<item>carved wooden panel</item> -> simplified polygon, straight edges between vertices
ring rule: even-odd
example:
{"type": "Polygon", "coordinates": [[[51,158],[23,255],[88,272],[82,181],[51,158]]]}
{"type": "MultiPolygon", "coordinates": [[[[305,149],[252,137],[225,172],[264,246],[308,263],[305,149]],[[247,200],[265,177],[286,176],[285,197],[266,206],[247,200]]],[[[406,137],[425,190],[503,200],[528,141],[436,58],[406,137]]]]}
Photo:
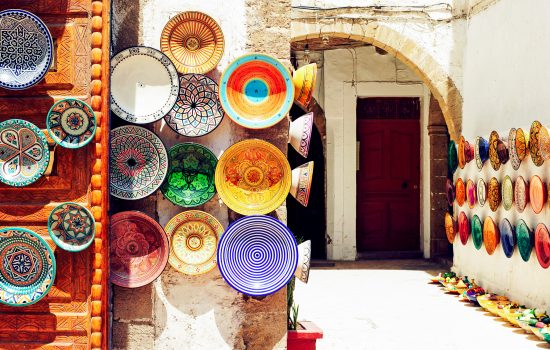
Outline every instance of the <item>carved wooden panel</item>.
{"type": "Polygon", "coordinates": [[[54,285],[47,296],[36,304],[22,308],[0,305],[0,349],[108,349],[106,318],[108,297],[108,275],[106,266],[108,247],[104,228],[108,227],[108,195],[107,180],[108,120],[102,116],[108,114],[109,33],[110,1],[74,0],[2,0],[0,4],[0,9],[19,8],[33,12],[45,22],[53,36],[55,49],[54,63],[43,81],[29,89],[21,91],[0,90],[0,121],[15,118],[26,119],[44,129],[46,115],[53,103],[63,98],[70,97],[82,99],[91,105],[96,115],[98,127],[95,140],[82,149],[71,150],[58,146],[50,146],[55,156],[51,174],[24,188],[15,188],[0,183],[0,227],[15,226],[28,228],[40,234],[56,252],[57,272],[54,285]],[[89,207],[96,221],[96,238],[91,247],[80,253],[69,253],[56,247],[49,237],[46,223],[51,210],[61,202],[76,202],[89,207]]]}

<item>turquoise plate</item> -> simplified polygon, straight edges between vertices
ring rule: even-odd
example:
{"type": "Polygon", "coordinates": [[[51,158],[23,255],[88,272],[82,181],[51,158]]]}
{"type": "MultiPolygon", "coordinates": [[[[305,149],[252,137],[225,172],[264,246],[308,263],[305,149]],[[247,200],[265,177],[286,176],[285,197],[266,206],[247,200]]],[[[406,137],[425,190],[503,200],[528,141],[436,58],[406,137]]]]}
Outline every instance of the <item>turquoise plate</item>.
{"type": "Polygon", "coordinates": [[[83,250],[90,246],[94,239],[95,235],[95,222],[93,216],[87,208],[75,203],[68,202],[59,205],[51,211],[48,221],[48,230],[51,238],[56,245],[65,250],[72,252],[78,252],[83,250]]]}

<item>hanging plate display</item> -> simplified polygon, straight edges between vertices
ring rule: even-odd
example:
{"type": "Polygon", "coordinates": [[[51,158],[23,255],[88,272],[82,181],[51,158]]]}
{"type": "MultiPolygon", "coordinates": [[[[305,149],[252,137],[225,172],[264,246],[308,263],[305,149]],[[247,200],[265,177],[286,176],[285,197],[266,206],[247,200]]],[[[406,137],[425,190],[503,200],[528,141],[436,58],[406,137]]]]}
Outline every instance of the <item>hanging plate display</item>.
{"type": "Polygon", "coordinates": [[[220,81],[220,98],[223,108],[230,118],[240,125],[248,128],[257,129],[267,128],[276,124],[286,117],[293,103],[294,97],[294,86],[289,72],[280,61],[270,56],[256,53],[243,56],[232,62],[225,70],[220,81]]]}
{"type": "Polygon", "coordinates": [[[156,121],[168,114],[174,105],[179,95],[179,78],[175,67],[168,57],[157,50],[149,47],[131,47],[120,52],[111,59],[111,82],[110,86],[111,100],[111,110],[118,116],[126,121],[138,124],[144,124],[156,121]]]}
{"type": "Polygon", "coordinates": [[[465,185],[462,179],[458,178],[455,185],[455,191],[456,201],[459,206],[463,205],[465,201],[466,193],[465,185]]]}
{"type": "Polygon", "coordinates": [[[181,143],[172,147],[169,151],[169,168],[167,179],[161,188],[163,195],[174,204],[184,207],[194,207],[206,203],[213,197],[216,192],[214,181],[214,174],[217,163],[217,158],[209,149],[199,144],[193,143],[181,143]]]}
{"type": "Polygon", "coordinates": [[[512,208],[514,200],[514,187],[513,183],[511,179],[508,175],[506,175],[501,185],[502,203],[505,210],[509,210],[512,208]]]}
{"type": "Polygon", "coordinates": [[[57,102],[50,109],[46,118],[46,124],[50,137],[58,144],[64,147],[73,149],[82,147],[88,144],[94,137],[96,130],[96,120],[95,115],[91,107],[83,101],[71,98],[67,98],[57,102]]]}
{"type": "Polygon", "coordinates": [[[535,231],[534,245],[538,261],[541,266],[546,269],[550,266],[550,241],[549,232],[545,224],[539,223],[536,228],[535,231]]]}
{"type": "Polygon", "coordinates": [[[455,142],[451,140],[449,143],[448,152],[448,161],[449,169],[452,175],[455,172],[458,166],[458,157],[457,150],[455,142]]]}
{"type": "Polygon", "coordinates": [[[290,167],[285,155],[273,145],[265,141],[257,139],[249,139],[234,144],[223,153],[218,163],[215,174],[215,181],[219,196],[226,205],[233,210],[243,215],[266,214],[278,208],[288,195],[291,185],[291,174],[290,167]]]}
{"type": "Polygon", "coordinates": [[[489,145],[488,141],[481,137],[477,137],[476,140],[474,150],[474,155],[476,163],[478,170],[482,170],[483,165],[486,160],[488,159],[489,155],[488,156],[489,145]]]}
{"type": "Polygon", "coordinates": [[[42,20],[31,12],[15,9],[0,11],[0,30],[1,34],[0,39],[0,87],[12,90],[19,90],[28,88],[36,84],[42,80],[48,71],[51,65],[53,54],[53,42],[52,37],[48,29],[42,20]]]}
{"type": "Polygon", "coordinates": [[[453,205],[455,198],[455,189],[451,179],[447,179],[446,182],[446,192],[448,205],[451,206],[453,205]]]}
{"type": "Polygon", "coordinates": [[[477,196],[476,190],[476,186],[474,182],[470,179],[469,179],[466,184],[466,195],[467,201],[469,208],[473,209],[475,205],[476,201],[476,194],[477,196]]]}
{"type": "Polygon", "coordinates": [[[147,215],[137,211],[127,211],[114,214],[111,218],[110,242],[110,275],[112,284],[128,288],[135,288],[143,286],[155,280],[163,271],[167,263],[169,254],[169,245],[167,237],[161,226],[147,215]]]}
{"type": "Polygon", "coordinates": [[[539,176],[535,175],[531,178],[529,185],[529,201],[531,205],[532,209],[534,213],[539,214],[542,210],[547,196],[546,194],[547,190],[546,186],[542,181],[539,176]]]}
{"type": "Polygon", "coordinates": [[[224,52],[224,37],[220,27],[216,21],[211,17],[201,12],[190,11],[183,12],[171,18],[162,31],[160,44],[162,52],[168,56],[175,65],[179,73],[198,73],[202,74],[213,70],[218,64],[224,52]]]}
{"type": "Polygon", "coordinates": [[[0,123],[0,181],[8,185],[20,187],[30,185],[39,179],[44,173],[48,167],[50,156],[46,137],[37,126],[27,121],[18,119],[10,119],[0,123]]]}
{"type": "Polygon", "coordinates": [[[453,217],[449,212],[446,212],[444,221],[445,225],[445,230],[448,241],[451,244],[453,244],[456,235],[458,231],[458,225],[456,221],[453,217]]]}
{"type": "Polygon", "coordinates": [[[489,255],[493,254],[500,241],[500,234],[499,229],[496,225],[491,217],[486,217],[484,222],[483,229],[483,240],[486,250],[489,255]]]}
{"type": "Polygon", "coordinates": [[[178,214],[171,219],[165,226],[165,231],[170,241],[170,251],[169,262],[171,266],[180,272],[190,275],[198,275],[206,273],[212,270],[216,265],[216,253],[218,242],[224,230],[222,224],[213,216],[205,212],[197,210],[190,210],[178,214]]]}
{"type": "Polygon", "coordinates": [[[514,187],[514,195],[516,207],[519,213],[523,212],[526,206],[529,201],[529,186],[525,181],[522,176],[517,176],[514,187]]]}
{"type": "Polygon", "coordinates": [[[193,137],[197,137],[205,135],[213,131],[221,122],[224,116],[224,112],[218,98],[218,86],[215,81],[204,75],[198,74],[185,74],[180,77],[180,85],[179,96],[176,102],[168,114],[164,118],[167,124],[176,132],[184,136],[193,137]]]}
{"type": "Polygon", "coordinates": [[[484,180],[480,178],[477,183],[476,189],[477,191],[477,200],[480,206],[484,206],[487,196],[487,188],[486,184],[484,180]]]}
{"type": "Polygon", "coordinates": [[[474,215],[471,220],[471,224],[472,240],[476,249],[478,250],[481,249],[483,242],[483,233],[482,224],[480,219],[478,215],[474,215]]]}
{"type": "Polygon", "coordinates": [[[0,303],[12,306],[27,306],[37,302],[47,295],[54,282],[56,273],[56,260],[53,252],[46,242],[36,233],[24,228],[10,227],[1,229],[0,230],[0,303]]]}
{"type": "Polygon", "coordinates": [[[516,236],[514,228],[510,223],[508,219],[504,219],[500,222],[499,227],[502,247],[506,257],[510,258],[513,254],[515,248],[516,242],[516,236]]]}
{"type": "Polygon", "coordinates": [[[520,127],[516,131],[515,142],[515,146],[516,152],[520,161],[524,161],[523,160],[529,153],[529,149],[528,140],[525,133],[524,132],[520,127]]]}
{"type": "Polygon", "coordinates": [[[471,231],[470,228],[470,221],[464,212],[460,212],[458,219],[458,227],[460,240],[463,245],[466,245],[471,231]]]}
{"type": "Polygon", "coordinates": [[[110,193],[115,197],[128,200],[135,200],[143,198],[153,193],[160,187],[166,176],[168,169],[168,158],[166,150],[163,143],[153,132],[141,127],[131,125],[127,125],[116,128],[111,131],[110,175],[110,193]]]}
{"type": "Polygon", "coordinates": [[[494,176],[493,178],[491,178],[489,183],[487,193],[488,191],[488,196],[487,200],[489,204],[491,210],[494,212],[497,210],[501,202],[501,198],[500,185],[498,181],[494,176]]]}
{"type": "Polygon", "coordinates": [[[531,126],[530,130],[529,139],[529,152],[531,156],[532,161],[536,166],[540,166],[544,163],[544,159],[542,157],[540,150],[540,142],[539,138],[540,130],[543,127],[539,121],[534,121],[531,126]]]}
{"type": "Polygon", "coordinates": [[[253,296],[264,296],[274,293],[285,286],[296,271],[298,260],[298,247],[293,234],[284,224],[271,217],[262,215],[260,216],[247,216],[232,223],[223,234],[218,245],[218,263],[221,274],[227,283],[239,292],[253,296]]]}
{"type": "Polygon", "coordinates": [[[529,228],[523,219],[520,219],[516,229],[517,237],[517,243],[518,249],[522,258],[525,262],[529,261],[531,254],[533,246],[534,239],[533,232],[529,228]]]}
{"type": "Polygon", "coordinates": [[[509,137],[508,138],[510,161],[514,170],[518,170],[521,164],[521,161],[518,154],[517,147],[516,139],[517,131],[515,128],[512,128],[509,133],[509,137]]]}
{"type": "Polygon", "coordinates": [[[84,207],[78,204],[67,202],[59,205],[53,209],[49,216],[48,223],[48,230],[51,238],[56,245],[65,250],[72,252],[78,252],[83,250],[90,246],[94,239],[95,235],[95,222],[92,214],[84,207]]]}

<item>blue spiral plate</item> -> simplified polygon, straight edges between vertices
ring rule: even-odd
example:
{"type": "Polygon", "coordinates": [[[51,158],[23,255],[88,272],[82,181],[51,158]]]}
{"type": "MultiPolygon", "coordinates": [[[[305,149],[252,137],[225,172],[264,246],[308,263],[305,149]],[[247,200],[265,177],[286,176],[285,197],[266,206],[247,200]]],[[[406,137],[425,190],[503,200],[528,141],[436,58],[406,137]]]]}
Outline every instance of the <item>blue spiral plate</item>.
{"type": "Polygon", "coordinates": [[[281,222],[271,217],[262,215],[260,216],[248,216],[240,219],[231,224],[221,237],[218,247],[218,263],[222,276],[228,284],[239,292],[252,296],[264,296],[274,293],[286,285],[294,274],[298,263],[298,249],[296,241],[291,231],[281,222]]]}
{"type": "Polygon", "coordinates": [[[500,222],[499,228],[501,237],[501,241],[504,253],[505,253],[506,257],[510,258],[513,254],[516,244],[516,236],[515,231],[508,219],[504,219],[504,220],[500,222]]]}

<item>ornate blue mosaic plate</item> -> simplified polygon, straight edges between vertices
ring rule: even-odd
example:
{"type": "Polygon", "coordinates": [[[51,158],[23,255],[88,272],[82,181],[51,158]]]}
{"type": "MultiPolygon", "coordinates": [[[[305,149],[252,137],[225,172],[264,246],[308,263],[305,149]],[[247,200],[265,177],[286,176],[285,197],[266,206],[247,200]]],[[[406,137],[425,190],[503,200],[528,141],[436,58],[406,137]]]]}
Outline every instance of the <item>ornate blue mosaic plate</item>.
{"type": "Polygon", "coordinates": [[[0,229],[0,303],[12,306],[27,306],[35,303],[46,296],[54,282],[56,273],[56,262],[53,252],[45,241],[37,234],[24,228],[11,227],[0,229]]]}
{"type": "Polygon", "coordinates": [[[11,9],[0,12],[0,87],[13,90],[19,90],[28,88],[40,82],[49,70],[52,61],[53,45],[53,41],[50,32],[42,20],[35,15],[27,11],[21,10],[11,9]]]}
{"type": "Polygon", "coordinates": [[[46,118],[46,125],[51,138],[58,144],[64,147],[73,149],[82,147],[88,144],[94,137],[96,130],[96,120],[95,115],[91,107],[84,102],[77,99],[68,98],[57,102],[52,106],[46,118]]]}
{"type": "Polygon", "coordinates": [[[260,216],[247,216],[232,223],[223,234],[219,242],[217,255],[220,272],[227,283],[239,292],[253,296],[264,296],[274,293],[284,287],[295,273],[298,262],[298,247],[292,232],[281,222],[271,217],[262,215],[260,216]]]}
{"type": "Polygon", "coordinates": [[[68,202],[59,205],[52,210],[48,220],[48,229],[50,236],[56,245],[65,250],[72,252],[76,252],[84,250],[92,243],[95,235],[95,222],[92,214],[84,207],[78,204],[68,202]]]}
{"type": "Polygon", "coordinates": [[[38,180],[44,173],[47,168],[50,156],[46,137],[37,126],[27,121],[18,119],[11,119],[0,123],[0,181],[11,186],[26,186],[38,180]]]}

